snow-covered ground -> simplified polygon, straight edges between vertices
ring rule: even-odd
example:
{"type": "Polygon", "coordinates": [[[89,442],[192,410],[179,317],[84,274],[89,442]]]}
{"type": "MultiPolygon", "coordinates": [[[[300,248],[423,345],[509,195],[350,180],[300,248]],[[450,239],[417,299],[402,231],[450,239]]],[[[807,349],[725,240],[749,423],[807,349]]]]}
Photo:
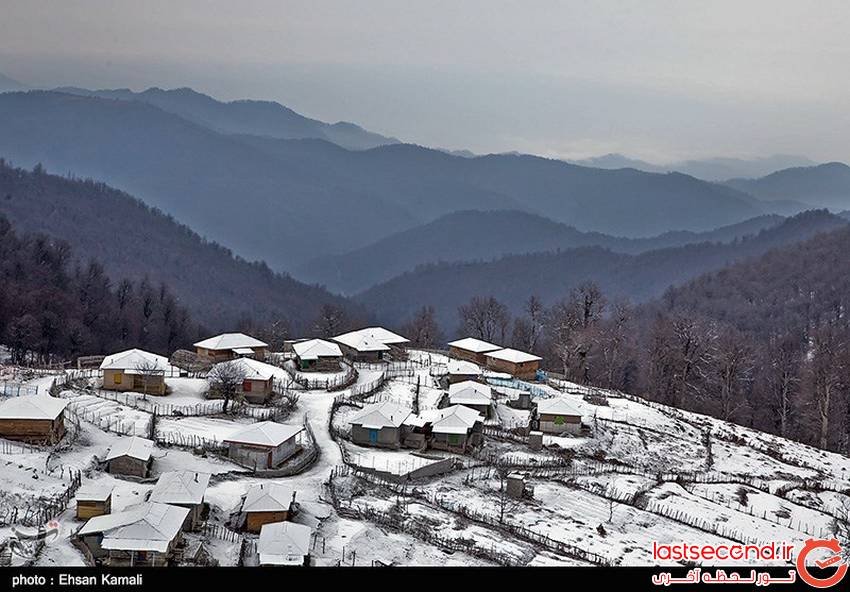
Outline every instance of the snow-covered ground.
{"type": "MultiPolygon", "coordinates": [[[[579,437],[544,437],[544,450],[532,451],[518,439],[488,440],[480,458],[464,457],[462,467],[442,475],[394,486],[365,474],[343,470],[343,453],[352,466],[401,476],[435,461],[404,450],[373,449],[333,440],[327,427],[332,423],[344,434],[355,406],[343,405],[330,417],[334,401],[380,378],[380,369],[359,369],[356,386],[340,392],[300,390],[297,408],[285,423],[309,423],[319,449],[317,460],[298,475],[270,479],[256,476],[218,456],[196,454],[190,447],[156,446],[154,477],[167,470],[188,469],[213,474],[205,499],[211,507],[209,523],[228,528],[249,487],[256,483],[283,482],[293,487],[300,510],[294,519],[315,529],[312,555],[317,565],[589,565],[602,562],[623,565],[652,565],[652,543],[730,544],[787,541],[800,546],[806,538],[829,536],[850,516],[850,459],[722,421],[610,393],[603,404],[584,387],[563,382],[554,386],[496,379],[498,392],[511,398],[524,389],[533,399],[563,397],[581,412],[589,433],[579,437]],[[517,500],[505,496],[501,474],[525,471],[533,496],[517,500]],[[342,508],[338,512],[331,503],[329,480],[342,508]]],[[[103,473],[97,462],[126,433],[150,434],[152,404],[177,407],[207,404],[204,379],[168,378],[169,395],[137,401],[142,395],[68,391],[69,416],[80,419],[74,442],[53,452],[0,443],[0,517],[15,507],[57,495],[67,488],[72,471],[82,471],[84,485],[96,482],[112,486],[115,511],[144,500],[154,481],[136,482],[103,473]]],[[[443,395],[435,379],[446,367],[447,357],[429,352],[410,352],[415,365],[404,377],[390,379],[358,405],[387,400],[412,407],[417,397],[420,410],[435,409],[443,395]]],[[[158,416],[154,424],[158,438],[186,436],[219,441],[256,420],[221,414],[211,408],[212,414],[188,417],[158,416]]],[[[73,503],[59,518],[63,535],[46,546],[36,562],[43,565],[79,565],[84,561],[68,537],[81,524],[73,518],[73,503]]],[[[499,394],[491,423],[512,429],[528,424],[530,412],[510,408],[499,394]]],[[[207,550],[223,565],[236,565],[240,543],[205,534],[207,550]]],[[[39,376],[25,381],[46,392],[55,376],[39,376]]],[[[10,535],[9,526],[0,524],[0,539],[10,535]]],[[[285,370],[279,369],[281,380],[289,380],[285,370]]]]}

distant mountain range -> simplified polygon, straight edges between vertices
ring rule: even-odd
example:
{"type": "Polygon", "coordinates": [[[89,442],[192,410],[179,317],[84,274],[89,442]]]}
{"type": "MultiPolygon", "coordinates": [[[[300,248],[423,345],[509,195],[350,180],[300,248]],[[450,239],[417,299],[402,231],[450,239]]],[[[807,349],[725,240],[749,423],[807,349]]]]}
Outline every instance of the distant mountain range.
{"type": "Polygon", "coordinates": [[[402,323],[423,305],[434,305],[440,324],[451,333],[457,326],[457,308],[474,296],[494,296],[516,312],[530,295],[535,294],[549,304],[567,295],[571,289],[588,280],[595,281],[610,298],[641,302],[659,296],[670,286],[679,284],[708,271],[718,269],[745,258],[761,255],[773,248],[798,242],[847,225],[845,220],[822,210],[803,213],[750,237],[730,243],[702,243],[650,251],[635,255],[619,253],[599,247],[586,247],[555,252],[508,256],[489,262],[426,265],[373,287],[354,298],[374,312],[384,323],[402,323]]]}
{"type": "Polygon", "coordinates": [[[600,170],[529,156],[495,155],[466,158],[412,145],[394,144],[354,152],[320,139],[290,140],[249,134],[233,135],[199,124],[201,114],[190,120],[140,100],[109,99],[65,93],[33,91],[0,94],[0,156],[27,167],[42,162],[48,170],[99,179],[129,192],[249,259],[264,259],[276,270],[290,270],[316,257],[347,252],[455,211],[513,209],[539,214],[580,229],[632,237],[651,236],[671,230],[705,231],[765,214],[763,203],[734,189],[676,173],[660,175],[632,170],[600,170]]]}
{"type": "Polygon", "coordinates": [[[18,91],[23,90],[26,88],[23,84],[1,73],[0,74],[0,92],[18,91]]]}
{"type": "Polygon", "coordinates": [[[316,317],[322,304],[333,304],[360,315],[358,308],[322,289],[305,285],[287,276],[274,273],[264,263],[251,263],[233,255],[229,250],[203,239],[190,229],[125,193],[98,183],[15,169],[0,161],[0,214],[5,215],[20,231],[44,234],[68,242],[83,264],[91,258],[103,264],[108,275],[116,283],[123,278],[140,281],[147,277],[156,285],[164,283],[195,318],[212,330],[233,329],[246,318],[262,323],[285,318],[292,322],[294,330],[304,330],[316,317]]]}
{"type": "Polygon", "coordinates": [[[265,136],[281,139],[322,139],[352,150],[361,150],[400,142],[396,139],[370,132],[350,122],[327,123],[303,116],[277,102],[252,100],[243,100],[223,102],[188,88],[165,90],[153,87],[141,92],[134,92],[128,89],[90,90],[74,87],[63,87],[54,90],[64,93],[128,101],[140,101],[217,131],[225,133],[265,136]]]}
{"type": "Polygon", "coordinates": [[[839,162],[833,162],[815,166],[791,168],[777,171],[758,179],[734,179],[726,181],[726,185],[745,192],[765,201],[792,201],[800,202],[816,207],[826,207],[836,210],[845,210],[850,208],[850,166],[839,162]]]}
{"type": "Polygon", "coordinates": [[[572,161],[578,165],[609,169],[632,168],[648,172],[665,173],[675,171],[710,181],[722,181],[732,178],[752,178],[764,176],[779,170],[792,167],[811,166],[817,164],[806,157],[790,155],[774,155],[766,157],[747,159],[722,157],[679,161],[663,164],[656,164],[618,154],[607,154],[602,156],[572,161]]]}
{"type": "Polygon", "coordinates": [[[702,233],[683,231],[665,233],[654,238],[633,239],[580,231],[575,228],[537,215],[515,210],[494,211],[464,211],[448,214],[426,224],[391,235],[367,246],[339,256],[328,256],[309,261],[292,271],[295,276],[305,281],[321,284],[336,292],[350,295],[426,263],[473,261],[490,261],[506,255],[561,250],[585,246],[597,246],[624,253],[632,253],[699,242],[728,242],[780,224],[784,218],[776,215],[764,215],[733,225],[702,233]]]}

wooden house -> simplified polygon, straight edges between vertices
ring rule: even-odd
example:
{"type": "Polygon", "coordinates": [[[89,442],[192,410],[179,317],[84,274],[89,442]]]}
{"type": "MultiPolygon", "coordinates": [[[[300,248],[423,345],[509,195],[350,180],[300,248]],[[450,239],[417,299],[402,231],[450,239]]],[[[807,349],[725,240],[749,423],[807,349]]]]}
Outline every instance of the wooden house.
{"type": "Polygon", "coordinates": [[[464,453],[470,449],[480,446],[483,442],[482,432],[484,417],[478,412],[471,408],[459,405],[454,405],[443,409],[431,410],[420,416],[427,423],[429,434],[429,447],[436,449],[459,453],[464,453]]]}
{"type": "Polygon", "coordinates": [[[475,363],[481,366],[486,365],[486,354],[495,351],[502,349],[502,347],[476,338],[468,337],[448,343],[450,356],[457,359],[475,363]]]}
{"type": "Polygon", "coordinates": [[[264,404],[273,394],[275,382],[275,377],[281,370],[274,366],[251,358],[240,358],[220,363],[221,364],[236,365],[243,374],[243,379],[239,389],[240,394],[244,397],[247,402],[257,404],[264,404]]]}
{"type": "Polygon", "coordinates": [[[464,360],[449,360],[447,367],[448,382],[451,384],[467,381],[476,381],[480,379],[482,374],[481,368],[475,363],[464,360]]]}
{"type": "Polygon", "coordinates": [[[106,469],[108,473],[142,478],[146,478],[150,476],[153,463],[153,452],[155,444],[151,440],[139,437],[126,437],[121,439],[111,447],[106,457],[106,469]]]}
{"type": "Polygon", "coordinates": [[[490,416],[493,400],[491,386],[473,381],[465,381],[449,385],[449,390],[448,399],[449,405],[462,405],[470,408],[480,413],[486,418],[490,416]]]}
{"type": "Polygon", "coordinates": [[[77,539],[86,545],[94,558],[110,567],[119,566],[160,566],[169,565],[182,541],[182,528],[189,513],[189,509],[160,503],[146,502],[128,508],[120,512],[93,517],[86,522],[76,533],[77,539]]]}
{"type": "Polygon", "coordinates": [[[60,441],[65,434],[64,411],[69,401],[42,394],[12,397],[4,400],[0,404],[0,437],[12,440],[16,440],[36,444],[54,444],[60,441]]]}
{"type": "Polygon", "coordinates": [[[293,343],[292,348],[296,365],[298,370],[307,372],[311,371],[330,372],[339,372],[343,356],[342,350],[338,344],[320,339],[311,339],[293,343]]]}
{"type": "Polygon", "coordinates": [[[75,493],[76,509],[76,518],[82,520],[87,520],[93,517],[111,513],[111,504],[113,487],[109,485],[92,483],[81,486],[75,493]]]}
{"type": "Polygon", "coordinates": [[[261,470],[266,469],[273,469],[298,452],[301,447],[298,441],[298,436],[303,430],[302,426],[287,425],[268,421],[261,421],[253,424],[228,437],[223,441],[228,445],[228,454],[230,458],[240,464],[261,470]]]}
{"type": "Polygon", "coordinates": [[[536,414],[539,431],[550,434],[568,434],[577,435],[581,433],[582,425],[582,414],[577,409],[562,397],[554,397],[547,399],[539,400],[536,405],[536,414]]]}
{"type": "Polygon", "coordinates": [[[102,388],[106,390],[121,391],[130,391],[161,396],[166,394],[167,390],[164,376],[170,367],[169,360],[164,357],[138,349],[132,349],[105,357],[100,366],[102,374],[102,388]]]}
{"type": "Polygon", "coordinates": [[[276,522],[278,523],[267,524],[262,527],[257,545],[258,561],[261,566],[310,566],[310,547],[312,532],[311,528],[307,526],[290,522],[276,522]]]}
{"type": "Polygon", "coordinates": [[[183,507],[189,510],[184,526],[184,530],[196,530],[201,526],[204,510],[204,496],[210,480],[210,474],[184,470],[164,472],[159,478],[150,495],[149,501],[183,507]]]}
{"type": "Polygon", "coordinates": [[[403,406],[390,402],[383,402],[366,406],[352,417],[349,421],[351,428],[351,439],[354,443],[365,446],[371,446],[389,448],[399,448],[404,440],[404,422],[412,412],[403,406]]]}
{"type": "Polygon", "coordinates": [[[541,357],[514,349],[507,348],[489,352],[485,355],[487,367],[494,371],[507,373],[523,380],[535,380],[541,359],[541,357]]]}
{"type": "Polygon", "coordinates": [[[355,361],[366,362],[374,362],[383,360],[385,355],[397,358],[406,358],[409,339],[381,327],[369,327],[334,337],[333,340],[339,344],[345,356],[355,361]]]}
{"type": "Polygon", "coordinates": [[[250,357],[261,361],[265,359],[268,353],[268,344],[253,337],[240,333],[225,333],[198,342],[194,344],[199,359],[212,364],[242,357],[250,357]]]}
{"type": "Polygon", "coordinates": [[[242,508],[242,512],[245,516],[245,523],[247,532],[258,533],[264,525],[277,522],[281,522],[289,520],[293,512],[293,506],[295,502],[295,492],[288,484],[269,482],[254,484],[248,490],[242,508]]]}

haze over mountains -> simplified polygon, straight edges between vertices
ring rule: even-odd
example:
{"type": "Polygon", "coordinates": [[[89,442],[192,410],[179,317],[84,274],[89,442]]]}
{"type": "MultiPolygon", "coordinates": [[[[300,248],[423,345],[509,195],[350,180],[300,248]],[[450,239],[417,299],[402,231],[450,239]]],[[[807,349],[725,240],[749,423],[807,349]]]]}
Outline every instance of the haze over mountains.
{"type": "Polygon", "coordinates": [[[843,210],[850,209],[850,166],[837,162],[832,162],[810,167],[799,167],[776,171],[759,179],[734,179],[726,181],[727,185],[746,192],[766,201],[784,201],[792,200],[816,207],[828,207],[835,210],[843,210]]]}

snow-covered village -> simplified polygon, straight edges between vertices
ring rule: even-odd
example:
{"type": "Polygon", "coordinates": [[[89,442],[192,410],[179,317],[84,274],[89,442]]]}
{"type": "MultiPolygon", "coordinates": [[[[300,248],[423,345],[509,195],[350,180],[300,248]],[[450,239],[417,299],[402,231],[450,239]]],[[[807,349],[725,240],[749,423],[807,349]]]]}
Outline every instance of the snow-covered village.
{"type": "MultiPolygon", "coordinates": [[[[843,535],[850,503],[850,459],[716,419],[649,402],[631,394],[579,386],[538,368],[539,357],[470,337],[450,342],[446,351],[413,349],[404,336],[371,326],[329,339],[290,340],[281,351],[270,351],[263,341],[238,332],[212,336],[168,358],[136,349],[79,359],[77,368],[2,367],[0,421],[2,560],[7,565],[64,566],[237,566],[296,565],[325,566],[447,565],[470,566],[588,566],[693,565],[686,560],[658,561],[653,547],[692,541],[715,545],[764,545],[843,535]]],[[[777,557],[773,565],[789,565],[795,558],[777,557]]]]}

